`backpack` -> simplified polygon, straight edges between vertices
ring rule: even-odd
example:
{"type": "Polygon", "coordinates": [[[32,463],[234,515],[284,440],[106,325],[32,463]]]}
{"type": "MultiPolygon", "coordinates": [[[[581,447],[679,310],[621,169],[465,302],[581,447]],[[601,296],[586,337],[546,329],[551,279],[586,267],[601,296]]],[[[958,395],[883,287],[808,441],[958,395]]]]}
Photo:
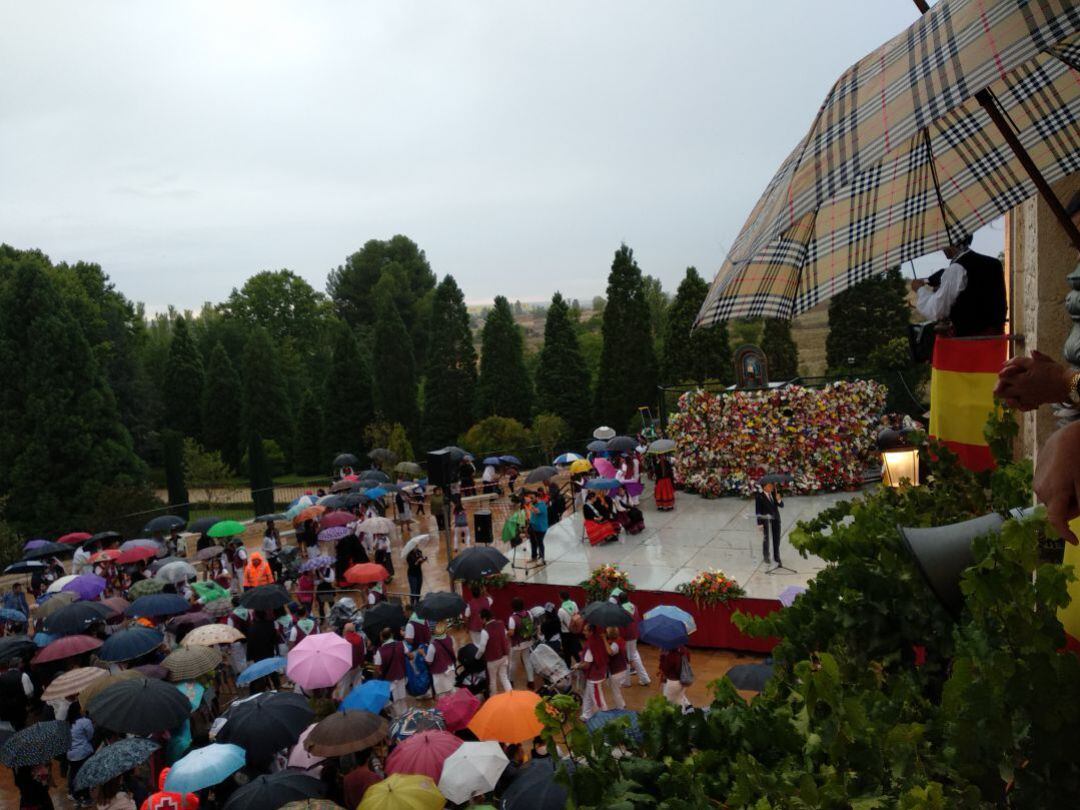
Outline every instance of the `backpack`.
{"type": "Polygon", "coordinates": [[[518,635],[522,638],[530,640],[535,637],[535,623],[530,613],[527,610],[523,616],[515,616],[515,620],[520,626],[518,635]]]}

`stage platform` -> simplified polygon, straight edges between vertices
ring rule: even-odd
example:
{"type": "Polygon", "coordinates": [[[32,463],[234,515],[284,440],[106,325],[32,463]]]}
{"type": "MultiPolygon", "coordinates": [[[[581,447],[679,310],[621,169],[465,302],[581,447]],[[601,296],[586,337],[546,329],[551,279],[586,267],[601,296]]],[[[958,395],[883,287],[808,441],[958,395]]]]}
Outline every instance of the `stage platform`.
{"type": "Polygon", "coordinates": [[[794,570],[769,573],[762,556],[761,532],[754,522],[754,500],[735,497],[708,499],[679,492],[673,512],[657,512],[649,488],[640,501],[647,528],[636,536],[623,535],[623,541],[590,548],[582,539],[582,521],[580,512],[564,519],[550,529],[545,541],[547,566],[539,567],[528,565],[528,544],[517,548],[516,568],[505,569],[517,581],[540,584],[575,585],[585,579],[593,568],[605,563],[614,563],[626,571],[637,589],[669,592],[704,569],[720,568],[740,583],[749,598],[774,599],[788,586],[806,585],[825,564],[819,557],[802,558],[788,543],[788,534],[799,519],[809,518],[839,501],[855,497],[859,493],[836,493],[786,497],[782,515],[781,557],[784,565],[794,570]]]}

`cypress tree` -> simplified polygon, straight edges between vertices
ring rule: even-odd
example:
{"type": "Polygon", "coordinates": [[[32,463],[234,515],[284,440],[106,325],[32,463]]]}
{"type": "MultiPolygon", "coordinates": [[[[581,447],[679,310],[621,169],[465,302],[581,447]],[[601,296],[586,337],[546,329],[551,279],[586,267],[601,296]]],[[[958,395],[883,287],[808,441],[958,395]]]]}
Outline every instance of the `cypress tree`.
{"type": "Polygon", "coordinates": [[[488,312],[481,335],[481,352],[477,394],[478,416],[482,418],[495,415],[513,418],[524,424],[530,421],[532,402],[532,388],[524,358],[524,343],[520,327],[515,323],[513,310],[505,296],[495,296],[493,308],[488,312]]]}
{"type": "Polygon", "coordinates": [[[248,440],[248,453],[250,484],[253,506],[256,515],[269,513],[273,512],[275,507],[273,487],[273,479],[270,471],[263,444],[263,440],[257,432],[250,432],[248,440]]]}
{"type": "Polygon", "coordinates": [[[380,420],[400,423],[410,436],[415,436],[419,423],[419,409],[417,377],[411,338],[391,293],[380,288],[376,291],[377,305],[377,314],[375,322],[375,345],[379,348],[380,366],[384,371],[379,376],[379,384],[374,388],[375,412],[380,420]]]}
{"type": "Polygon", "coordinates": [[[646,298],[641,271],[634,259],[632,250],[624,244],[616,251],[609,276],[602,325],[603,344],[595,394],[595,415],[597,420],[619,431],[627,429],[639,406],[653,404],[656,399],[657,367],[650,321],[650,310],[646,298]]]}
{"type": "Polygon", "coordinates": [[[306,391],[301,401],[295,426],[293,445],[294,451],[294,471],[303,474],[314,474],[325,473],[330,461],[323,449],[324,421],[323,412],[319,401],[311,391],[306,391]]]}
{"type": "Polygon", "coordinates": [[[536,377],[537,412],[556,414],[570,426],[570,438],[575,440],[588,436],[592,422],[590,410],[590,374],[581,351],[574,317],[564,298],[556,291],[547,312],[543,342],[536,377]]]}
{"type": "Polygon", "coordinates": [[[437,448],[452,443],[469,428],[473,421],[476,383],[477,379],[476,354],[469,323],[469,317],[462,293],[452,276],[446,276],[436,288],[432,306],[424,388],[422,426],[423,450],[437,448]]]}
{"type": "Polygon", "coordinates": [[[178,515],[187,521],[189,514],[189,494],[186,486],[184,450],[184,437],[178,430],[166,429],[161,434],[164,465],[170,513],[178,515]]]}
{"type": "Polygon", "coordinates": [[[204,383],[204,370],[201,357],[183,316],[179,316],[174,322],[164,377],[164,391],[165,423],[167,427],[180,431],[183,435],[195,438],[201,437],[201,406],[204,383]]]}
{"type": "Polygon", "coordinates": [[[897,338],[905,338],[910,316],[908,301],[908,289],[898,267],[881,276],[875,276],[856,284],[832,298],[829,307],[829,331],[826,342],[827,365],[831,372],[840,373],[869,368],[871,354],[897,338]]]}
{"type": "Polygon", "coordinates": [[[764,323],[761,347],[767,358],[770,381],[779,381],[791,379],[798,376],[798,349],[792,338],[790,320],[767,318],[764,323]]]}
{"type": "Polygon", "coordinates": [[[373,380],[370,357],[359,344],[351,328],[343,323],[338,329],[333,348],[329,374],[325,383],[324,401],[327,405],[324,415],[324,439],[326,447],[358,449],[363,443],[364,428],[374,419],[373,380]]]}
{"type": "Polygon", "coordinates": [[[6,495],[5,518],[21,531],[40,533],[69,529],[94,508],[96,500],[105,488],[136,485],[145,477],[145,467],[134,454],[131,437],[122,425],[116,400],[77,319],[73,317],[49,273],[49,262],[42,253],[0,248],[0,399],[0,491],[6,495]]]}
{"type": "Polygon", "coordinates": [[[707,295],[708,285],[694,267],[688,267],[667,314],[665,330],[662,379],[664,383],[697,382],[708,380],[718,380],[725,383],[730,382],[733,375],[731,351],[726,323],[691,331],[695,319],[707,295]]]}
{"type": "Polygon", "coordinates": [[[243,353],[243,435],[250,437],[253,432],[266,439],[272,439],[282,448],[287,457],[291,457],[291,450],[293,427],[290,404],[276,351],[269,333],[262,327],[255,327],[250,331],[243,353]]]}
{"type": "Polygon", "coordinates": [[[240,442],[243,404],[241,383],[222,343],[218,341],[211,352],[203,389],[202,410],[202,422],[205,447],[220,452],[223,461],[234,470],[239,470],[242,453],[240,442]]]}

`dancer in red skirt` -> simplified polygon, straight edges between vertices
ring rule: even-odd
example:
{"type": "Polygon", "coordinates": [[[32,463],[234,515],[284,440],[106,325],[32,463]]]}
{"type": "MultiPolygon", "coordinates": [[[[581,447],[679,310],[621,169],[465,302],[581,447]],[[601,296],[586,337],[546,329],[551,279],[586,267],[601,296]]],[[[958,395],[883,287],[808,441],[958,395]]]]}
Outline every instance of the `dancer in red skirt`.
{"type": "Polygon", "coordinates": [[[660,454],[658,458],[656,468],[656,481],[654,491],[654,496],[658,511],[670,511],[674,509],[675,503],[675,491],[673,481],[673,469],[668,454],[660,454]]]}

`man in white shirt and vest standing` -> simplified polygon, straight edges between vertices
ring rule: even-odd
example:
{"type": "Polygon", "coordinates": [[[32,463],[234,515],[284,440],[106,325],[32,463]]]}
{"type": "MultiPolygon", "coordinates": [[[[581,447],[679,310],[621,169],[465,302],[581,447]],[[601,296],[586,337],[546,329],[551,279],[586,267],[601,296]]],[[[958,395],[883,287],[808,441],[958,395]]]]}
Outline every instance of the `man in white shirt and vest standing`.
{"type": "Polygon", "coordinates": [[[936,285],[930,280],[916,279],[911,282],[911,288],[916,294],[916,307],[923,317],[937,321],[951,321],[953,337],[965,337],[1003,334],[1007,313],[1007,300],[1003,265],[998,259],[970,250],[971,236],[966,236],[955,244],[943,250],[951,264],[942,271],[936,285]]]}

